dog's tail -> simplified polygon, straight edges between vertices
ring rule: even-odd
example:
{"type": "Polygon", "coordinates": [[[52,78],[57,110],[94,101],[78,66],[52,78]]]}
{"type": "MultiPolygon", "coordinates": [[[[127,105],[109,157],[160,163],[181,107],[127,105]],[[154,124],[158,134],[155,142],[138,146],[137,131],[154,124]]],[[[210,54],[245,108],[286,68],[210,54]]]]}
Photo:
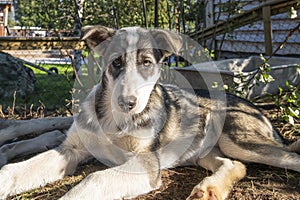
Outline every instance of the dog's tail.
{"type": "Polygon", "coordinates": [[[298,140],[296,141],[291,144],[287,146],[287,150],[291,152],[296,152],[294,153],[300,154],[300,140],[298,140]]]}

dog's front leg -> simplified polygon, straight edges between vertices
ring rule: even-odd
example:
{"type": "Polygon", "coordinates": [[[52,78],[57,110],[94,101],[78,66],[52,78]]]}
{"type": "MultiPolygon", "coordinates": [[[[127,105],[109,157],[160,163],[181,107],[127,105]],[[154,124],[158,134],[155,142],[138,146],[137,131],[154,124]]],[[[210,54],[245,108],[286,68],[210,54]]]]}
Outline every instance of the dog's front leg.
{"type": "Polygon", "coordinates": [[[69,133],[67,138],[61,146],[55,149],[49,150],[36,156],[35,156],[28,160],[22,162],[10,164],[3,166],[0,171],[0,199],[4,199],[8,196],[23,192],[27,190],[33,189],[62,178],[66,175],[73,173],[78,163],[85,158],[90,155],[86,150],[79,139],[77,134],[73,128],[69,133]]]}
{"type": "Polygon", "coordinates": [[[101,171],[96,172],[89,175],[81,182],[67,193],[66,195],[61,198],[62,200],[73,199],[79,199],[92,200],[97,199],[106,200],[110,200],[126,198],[132,198],[139,195],[147,193],[159,187],[161,183],[160,180],[160,171],[157,164],[152,162],[152,160],[147,160],[148,156],[142,158],[138,156],[128,161],[124,164],[120,166],[101,171]]]}
{"type": "Polygon", "coordinates": [[[4,199],[7,196],[16,194],[45,185],[47,183],[55,181],[62,178],[67,174],[71,174],[77,165],[77,162],[68,156],[72,156],[70,152],[66,152],[60,148],[56,149],[50,150],[25,161],[17,163],[5,165],[0,171],[0,199],[4,199]]]}
{"type": "Polygon", "coordinates": [[[246,173],[246,168],[241,162],[237,161],[233,161],[229,159],[224,157],[216,146],[210,153],[203,158],[197,158],[197,164],[213,172],[211,176],[205,178],[202,182],[195,186],[191,194],[186,200],[224,200],[227,196],[235,183],[244,177],[246,173]]]}

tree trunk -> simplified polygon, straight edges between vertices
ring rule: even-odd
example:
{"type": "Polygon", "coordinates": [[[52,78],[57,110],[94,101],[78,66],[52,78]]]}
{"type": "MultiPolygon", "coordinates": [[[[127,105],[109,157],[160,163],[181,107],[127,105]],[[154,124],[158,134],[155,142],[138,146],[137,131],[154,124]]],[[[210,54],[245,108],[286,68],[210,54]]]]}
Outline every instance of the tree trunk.
{"type": "Polygon", "coordinates": [[[148,28],[148,24],[147,13],[146,4],[145,0],[142,0],[143,12],[144,20],[144,24],[145,28],[148,28]]]}
{"type": "Polygon", "coordinates": [[[44,118],[28,120],[0,120],[0,146],[7,141],[23,136],[34,133],[35,134],[40,134],[51,131],[56,130],[64,130],[69,128],[73,122],[73,117],[54,117],[50,118],[44,118]]]}
{"type": "Polygon", "coordinates": [[[4,165],[10,160],[18,156],[23,156],[38,153],[45,151],[46,151],[59,145],[62,143],[66,136],[65,134],[60,131],[56,130],[54,131],[48,132],[41,135],[37,137],[31,139],[23,140],[4,145],[0,147],[0,168],[4,165]]]}
{"type": "MultiPolygon", "coordinates": [[[[74,26],[74,36],[76,36],[80,37],[81,35],[82,22],[82,18],[84,6],[84,0],[74,0],[75,6],[74,26]]],[[[80,70],[81,66],[81,50],[74,50],[74,66],[77,72],[80,70]]]]}
{"type": "Polygon", "coordinates": [[[111,0],[113,15],[115,24],[115,28],[118,29],[119,29],[120,26],[119,23],[118,11],[115,5],[113,0],[111,0]]]}
{"type": "Polygon", "coordinates": [[[154,17],[154,27],[157,28],[158,28],[159,24],[158,26],[158,12],[159,4],[159,0],[155,0],[155,4],[154,17]]]}

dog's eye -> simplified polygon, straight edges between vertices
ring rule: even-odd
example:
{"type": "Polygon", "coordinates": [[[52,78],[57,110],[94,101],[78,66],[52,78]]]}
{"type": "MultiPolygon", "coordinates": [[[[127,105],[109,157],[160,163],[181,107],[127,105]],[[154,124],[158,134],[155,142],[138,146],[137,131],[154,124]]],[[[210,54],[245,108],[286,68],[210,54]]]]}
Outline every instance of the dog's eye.
{"type": "Polygon", "coordinates": [[[150,67],[152,65],[152,61],[149,59],[145,59],[143,62],[143,66],[148,67],[150,67]]]}
{"type": "Polygon", "coordinates": [[[122,61],[120,57],[114,60],[113,61],[112,63],[113,67],[117,68],[121,68],[122,64],[122,61]]]}

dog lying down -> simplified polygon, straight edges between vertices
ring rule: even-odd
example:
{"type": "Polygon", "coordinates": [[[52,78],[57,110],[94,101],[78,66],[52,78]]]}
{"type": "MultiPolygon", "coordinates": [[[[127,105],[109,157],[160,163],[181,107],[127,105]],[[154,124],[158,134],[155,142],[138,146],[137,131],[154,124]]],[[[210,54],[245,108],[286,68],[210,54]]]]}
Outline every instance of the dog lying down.
{"type": "Polygon", "coordinates": [[[245,176],[246,168],[243,162],[256,162],[292,170],[300,172],[300,141],[286,146],[279,135],[268,120],[259,110],[246,100],[230,95],[224,95],[227,99],[209,98],[204,96],[191,94],[173,85],[166,85],[159,83],[161,63],[169,54],[178,52],[182,45],[182,38],[173,32],[162,30],[149,30],[135,27],[116,30],[100,26],[85,27],[83,38],[94,51],[103,56],[105,65],[101,82],[95,86],[82,105],[82,109],[69,130],[66,140],[58,147],[38,155],[26,161],[6,165],[0,171],[0,198],[4,200],[8,196],[38,187],[62,178],[73,173],[78,163],[93,156],[111,168],[106,170],[94,172],[69,191],[62,199],[115,199],[130,198],[147,193],[160,187],[161,181],[161,169],[186,165],[193,165],[200,166],[213,172],[211,176],[207,177],[194,187],[187,199],[199,199],[220,200],[226,198],[234,184],[245,176]]]}

